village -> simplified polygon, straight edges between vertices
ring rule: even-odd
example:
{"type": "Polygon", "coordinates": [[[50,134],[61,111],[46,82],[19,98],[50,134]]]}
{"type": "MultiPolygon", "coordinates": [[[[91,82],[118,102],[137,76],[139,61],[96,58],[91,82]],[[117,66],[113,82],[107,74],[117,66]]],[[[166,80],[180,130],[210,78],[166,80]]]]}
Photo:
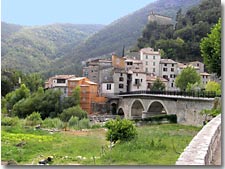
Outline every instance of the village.
{"type": "Polygon", "coordinates": [[[150,47],[141,49],[139,53],[134,53],[133,55],[119,56],[112,54],[111,59],[90,59],[84,62],[83,73],[83,77],[78,77],[75,75],[55,75],[54,77],[50,77],[45,83],[45,89],[60,89],[65,97],[71,96],[74,89],[79,86],[81,90],[80,95],[80,101],[81,108],[89,114],[100,114],[123,115],[123,113],[117,112],[117,104],[112,104],[113,100],[118,99],[118,94],[123,93],[137,91],[150,91],[153,84],[157,79],[164,83],[166,91],[179,91],[175,84],[175,78],[181,73],[183,69],[189,66],[193,67],[201,77],[201,82],[203,87],[211,80],[215,80],[215,75],[205,72],[204,64],[202,62],[196,61],[185,63],[177,62],[171,59],[163,59],[160,54],[160,50],[156,51],[150,47]]]}

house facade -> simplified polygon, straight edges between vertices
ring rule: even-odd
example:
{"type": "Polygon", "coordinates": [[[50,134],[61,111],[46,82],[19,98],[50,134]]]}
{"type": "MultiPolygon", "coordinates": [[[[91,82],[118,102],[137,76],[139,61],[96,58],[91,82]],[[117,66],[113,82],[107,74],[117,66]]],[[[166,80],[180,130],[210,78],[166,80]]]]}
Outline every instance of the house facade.
{"type": "Polygon", "coordinates": [[[175,85],[175,79],[178,74],[178,69],[177,69],[178,67],[177,62],[176,62],[171,59],[162,59],[160,60],[159,69],[159,76],[168,81],[167,90],[177,90],[176,86],[175,85]]]}
{"type": "Polygon", "coordinates": [[[143,63],[143,68],[146,73],[150,73],[154,75],[159,76],[159,64],[161,59],[160,50],[156,51],[155,52],[153,48],[144,48],[140,50],[140,59],[143,63]]]}
{"type": "Polygon", "coordinates": [[[61,93],[62,91],[64,97],[68,96],[68,79],[73,78],[76,76],[74,75],[56,75],[56,76],[49,78],[48,81],[45,82],[45,89],[56,89],[61,90],[61,93]]]}

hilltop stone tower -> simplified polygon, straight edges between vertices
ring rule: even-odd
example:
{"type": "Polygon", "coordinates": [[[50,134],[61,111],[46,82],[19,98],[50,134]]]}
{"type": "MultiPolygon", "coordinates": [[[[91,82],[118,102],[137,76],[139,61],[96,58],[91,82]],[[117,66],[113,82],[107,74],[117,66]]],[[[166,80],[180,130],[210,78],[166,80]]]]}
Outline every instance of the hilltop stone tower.
{"type": "Polygon", "coordinates": [[[159,25],[173,25],[174,23],[174,22],[171,17],[161,15],[157,14],[156,14],[152,11],[148,17],[148,22],[152,22],[156,21],[159,25]]]}

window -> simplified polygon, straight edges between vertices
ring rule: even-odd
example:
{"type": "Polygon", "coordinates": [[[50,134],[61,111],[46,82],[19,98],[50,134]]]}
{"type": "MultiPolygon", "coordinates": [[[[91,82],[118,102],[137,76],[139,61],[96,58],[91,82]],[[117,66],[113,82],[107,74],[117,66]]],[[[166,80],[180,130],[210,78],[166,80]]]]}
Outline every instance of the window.
{"type": "Polygon", "coordinates": [[[155,62],[153,62],[153,66],[155,66],[155,62]]]}
{"type": "Polygon", "coordinates": [[[148,68],[146,68],[146,72],[148,72],[148,68]]]}
{"type": "Polygon", "coordinates": [[[64,94],[66,94],[66,88],[64,88],[64,94]]]}
{"type": "Polygon", "coordinates": [[[174,64],[172,64],[172,67],[174,67],[174,64]]]}
{"type": "Polygon", "coordinates": [[[142,83],[142,78],[141,81],[142,83]]]}
{"type": "Polygon", "coordinates": [[[167,75],[163,75],[163,78],[169,80],[167,75]]]}
{"type": "Polygon", "coordinates": [[[146,59],[148,59],[148,55],[146,55],[146,59]]]}
{"type": "Polygon", "coordinates": [[[173,85],[175,84],[171,83],[171,87],[175,86],[173,85]]]}
{"type": "Polygon", "coordinates": [[[138,76],[138,73],[136,73],[136,76],[138,76]]]}
{"type": "Polygon", "coordinates": [[[171,68],[171,72],[174,72],[174,68],[171,68]]]}
{"type": "Polygon", "coordinates": [[[155,56],[153,56],[153,59],[155,59],[155,56]]]}
{"type": "Polygon", "coordinates": [[[121,77],[120,76],[119,81],[124,81],[124,79],[125,78],[121,77]]]}
{"type": "Polygon", "coordinates": [[[57,79],[57,83],[66,83],[66,80],[64,79],[57,79]]]}
{"type": "Polygon", "coordinates": [[[123,73],[120,73],[120,76],[123,76],[123,73]]]}
{"type": "Polygon", "coordinates": [[[146,60],[146,65],[148,65],[148,62],[146,60]]]}
{"type": "Polygon", "coordinates": [[[167,70],[167,68],[163,68],[163,71],[166,72],[167,70]]]}
{"type": "Polygon", "coordinates": [[[121,89],[125,86],[123,84],[119,84],[119,88],[121,89]]]}
{"type": "Polygon", "coordinates": [[[140,85],[140,79],[135,79],[135,85],[140,85]]]}
{"type": "Polygon", "coordinates": [[[111,84],[107,84],[107,90],[111,90],[111,84]]]}
{"type": "Polygon", "coordinates": [[[166,62],[164,65],[165,66],[167,66],[166,62]]]}
{"type": "Polygon", "coordinates": [[[155,68],[153,68],[153,72],[155,72],[155,68]]]}

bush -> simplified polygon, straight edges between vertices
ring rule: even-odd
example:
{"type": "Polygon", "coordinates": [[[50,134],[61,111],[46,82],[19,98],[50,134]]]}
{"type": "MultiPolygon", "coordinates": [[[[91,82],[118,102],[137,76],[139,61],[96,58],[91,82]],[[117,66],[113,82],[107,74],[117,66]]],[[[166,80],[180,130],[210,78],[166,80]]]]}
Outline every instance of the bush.
{"type": "Polygon", "coordinates": [[[33,112],[32,114],[26,117],[26,125],[34,126],[35,125],[43,123],[42,122],[42,120],[40,114],[37,112],[33,112]]]}
{"type": "Polygon", "coordinates": [[[78,129],[79,121],[78,117],[76,117],[72,116],[68,122],[69,123],[69,127],[71,127],[75,129],[78,129]]]}
{"type": "MultiPolygon", "coordinates": [[[[143,119],[140,120],[143,121],[149,121],[153,122],[154,121],[159,123],[165,119],[169,121],[171,123],[177,123],[177,116],[174,114],[170,114],[172,115],[158,115],[150,117],[143,119]]],[[[137,121],[139,121],[138,119],[137,121]]]]}
{"type": "Polygon", "coordinates": [[[78,117],[79,121],[80,120],[84,118],[87,118],[87,113],[83,110],[82,110],[80,106],[74,106],[76,107],[67,108],[69,109],[64,109],[62,113],[59,115],[61,116],[59,116],[62,121],[66,122],[70,121],[69,120],[72,116],[75,117],[75,116],[78,117]]]}
{"type": "Polygon", "coordinates": [[[137,132],[136,128],[133,123],[133,122],[127,119],[123,119],[121,120],[118,116],[117,119],[108,121],[105,125],[105,127],[109,129],[106,134],[106,139],[109,141],[113,141],[111,142],[117,143],[115,142],[119,140],[122,141],[128,141],[135,138],[137,134],[137,132]]]}
{"type": "Polygon", "coordinates": [[[91,125],[91,128],[94,129],[102,128],[101,124],[95,124],[91,125]]]}
{"type": "Polygon", "coordinates": [[[79,129],[89,129],[90,127],[90,123],[89,119],[85,118],[83,120],[82,118],[79,122],[79,127],[78,125],[79,129]]]}
{"type": "Polygon", "coordinates": [[[19,124],[19,122],[20,122],[18,117],[3,117],[1,120],[1,125],[4,126],[15,126],[19,124]]]}
{"type": "Polygon", "coordinates": [[[63,128],[63,122],[58,118],[47,118],[43,121],[42,125],[43,127],[48,128],[55,128],[59,129],[63,128]]]}

